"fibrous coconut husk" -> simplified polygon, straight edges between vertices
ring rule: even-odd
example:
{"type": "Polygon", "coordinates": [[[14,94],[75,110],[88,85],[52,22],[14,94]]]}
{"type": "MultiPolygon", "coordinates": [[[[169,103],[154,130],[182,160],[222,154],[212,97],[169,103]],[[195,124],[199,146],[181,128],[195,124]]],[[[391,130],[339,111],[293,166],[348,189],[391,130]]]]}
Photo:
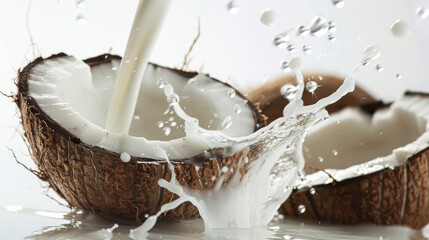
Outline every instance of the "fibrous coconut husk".
{"type": "MultiPolygon", "coordinates": [[[[83,143],[80,139],[70,133],[42,111],[34,99],[29,95],[28,80],[31,70],[46,59],[38,58],[19,71],[18,79],[18,90],[16,98],[16,103],[20,111],[25,134],[31,148],[33,159],[45,179],[54,190],[73,207],[98,214],[103,217],[136,221],[145,221],[145,214],[152,215],[157,213],[163,205],[177,199],[176,195],[162,188],[158,184],[159,179],[171,180],[171,173],[166,162],[160,162],[152,159],[133,157],[129,163],[122,162],[118,153],[83,143]]],[[[225,166],[234,171],[246,171],[247,164],[240,160],[246,153],[248,158],[252,159],[254,151],[244,152],[238,152],[229,156],[223,156],[223,149],[212,149],[188,159],[172,159],[176,176],[180,184],[196,189],[212,188],[216,182],[211,179],[214,175],[218,180],[221,173],[220,169],[225,166]]],[[[191,203],[185,203],[159,217],[162,220],[194,219],[200,217],[197,210],[191,203]]],[[[88,65],[93,66],[109,62],[120,57],[106,54],[85,61],[88,65]]],[[[252,110],[255,120],[255,131],[265,125],[264,119],[253,104],[249,102],[246,106],[252,110]]],[[[190,78],[198,74],[172,69],[168,69],[190,78]]],[[[66,56],[64,53],[46,58],[50,60],[66,56]]],[[[225,183],[233,175],[225,174],[225,183]]],[[[237,95],[244,98],[238,91],[237,95]]]]}

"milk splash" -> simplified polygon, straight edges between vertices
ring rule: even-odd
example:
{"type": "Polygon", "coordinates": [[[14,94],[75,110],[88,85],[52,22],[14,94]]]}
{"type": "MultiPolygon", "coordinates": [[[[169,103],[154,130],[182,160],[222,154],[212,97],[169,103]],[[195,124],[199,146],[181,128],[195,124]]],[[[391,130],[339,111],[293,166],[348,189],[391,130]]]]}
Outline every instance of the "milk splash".
{"type": "MultiPolygon", "coordinates": [[[[224,146],[223,153],[227,157],[235,154],[238,163],[231,168],[223,167],[214,187],[210,189],[196,190],[180,185],[175,176],[174,165],[170,162],[165,150],[160,147],[153,149],[156,154],[167,161],[172,176],[170,182],[163,179],[159,180],[160,186],[179,196],[176,200],[162,206],[160,211],[155,215],[149,217],[143,225],[136,229],[131,231],[130,236],[134,238],[143,237],[155,224],[158,216],[167,211],[175,208],[187,201],[196,206],[204,222],[206,234],[210,235],[211,229],[228,228],[249,228],[266,227],[273,218],[277,210],[293,191],[293,187],[298,178],[298,173],[304,168],[304,160],[302,152],[302,145],[307,131],[313,124],[322,119],[327,118],[328,114],[324,107],[337,101],[343,96],[354,90],[354,76],[347,78],[339,89],[329,97],[322,99],[314,105],[304,106],[301,98],[305,87],[301,72],[295,71],[298,88],[296,95],[284,109],[282,118],[277,119],[269,125],[246,137],[232,138],[215,131],[207,130],[199,127],[197,120],[187,115],[180,106],[180,100],[169,83],[165,85],[164,92],[170,104],[179,117],[185,120],[185,131],[188,136],[196,137],[212,146],[224,146]]],[[[192,82],[199,80],[197,76],[192,82]]]]}
{"type": "MultiPolygon", "coordinates": [[[[176,178],[174,165],[170,161],[165,149],[158,146],[152,150],[159,159],[165,159],[171,172],[171,180],[160,179],[157,184],[179,197],[175,200],[162,206],[158,213],[148,217],[143,225],[130,233],[131,237],[144,238],[149,230],[153,228],[159,216],[163,213],[189,201],[197,208],[204,222],[206,233],[209,234],[211,229],[226,228],[251,228],[266,227],[273,218],[281,204],[289,197],[304,165],[302,146],[306,134],[311,126],[318,121],[329,116],[324,107],[339,100],[343,96],[354,90],[354,77],[347,78],[339,89],[329,97],[322,99],[314,105],[304,106],[301,98],[305,89],[303,77],[300,71],[303,65],[303,59],[294,56],[287,64],[287,69],[295,73],[297,82],[296,92],[288,98],[290,102],[283,110],[283,117],[276,120],[267,126],[246,137],[230,137],[217,131],[207,130],[200,127],[197,119],[188,116],[180,106],[180,99],[166,78],[158,86],[163,89],[169,105],[168,112],[172,108],[180,118],[184,120],[186,137],[202,143],[210,149],[220,149],[220,154],[234,163],[220,163],[220,172],[216,177],[214,186],[199,191],[180,184],[176,178]]],[[[132,119],[142,74],[145,70],[149,56],[168,10],[171,0],[141,0],[122,64],[106,123],[107,128],[116,132],[127,133],[132,119]],[[139,23],[146,23],[153,18],[156,23],[141,29],[139,23]]],[[[307,31],[313,36],[320,37],[326,34],[330,29],[330,21],[320,16],[314,19],[307,31]]],[[[261,22],[269,26],[275,24],[275,11],[267,9],[261,14],[261,22]]],[[[192,85],[200,79],[198,75],[187,82],[192,85]]],[[[124,152],[120,158],[125,162],[129,161],[128,155],[124,152]]],[[[279,40],[287,42],[287,34],[279,40]]],[[[212,156],[207,156],[207,161],[214,161],[212,156]]],[[[227,128],[228,120],[223,125],[227,128]]],[[[168,135],[169,131],[163,133],[168,135]]]]}

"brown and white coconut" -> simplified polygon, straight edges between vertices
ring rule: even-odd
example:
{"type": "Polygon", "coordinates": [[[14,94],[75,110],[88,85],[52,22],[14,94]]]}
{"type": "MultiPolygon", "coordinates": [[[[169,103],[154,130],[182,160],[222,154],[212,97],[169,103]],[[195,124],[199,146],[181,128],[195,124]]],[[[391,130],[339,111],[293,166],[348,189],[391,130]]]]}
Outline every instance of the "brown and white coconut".
{"type": "MultiPolygon", "coordinates": [[[[104,55],[83,61],[64,54],[58,54],[45,59],[39,57],[19,72],[16,102],[21,113],[23,127],[31,149],[33,158],[41,173],[41,178],[73,207],[96,213],[106,218],[117,218],[134,221],[144,221],[145,216],[155,214],[163,204],[173,201],[177,196],[158,186],[158,180],[162,178],[169,180],[171,175],[166,162],[152,150],[158,146],[164,148],[173,164],[179,183],[195,189],[213,188],[215,181],[213,176],[219,177],[221,168],[225,166],[234,171],[246,171],[246,164],[238,160],[245,154],[252,160],[252,152],[232,152],[228,149],[211,146],[186,138],[183,129],[183,121],[171,110],[160,85],[165,81],[172,85],[175,91],[180,97],[180,104],[189,115],[198,119],[201,127],[236,137],[248,135],[265,125],[264,119],[252,103],[248,102],[245,97],[228,85],[207,76],[191,72],[186,72],[149,64],[143,79],[138,102],[129,135],[121,135],[109,132],[103,128],[120,60],[118,56],[104,55]],[[235,105],[240,106],[240,113],[233,109],[235,105]],[[231,120],[225,125],[224,119],[229,116],[231,120]],[[196,77],[200,80],[186,84],[196,77]]],[[[198,210],[188,202],[166,213],[159,218],[169,220],[190,219],[199,218],[198,210]]],[[[225,183],[232,174],[226,174],[225,183]]]]}
{"type": "MultiPolygon", "coordinates": [[[[408,94],[390,105],[386,105],[379,102],[368,103],[372,98],[358,87],[355,92],[351,93],[330,108],[332,119],[316,124],[308,134],[303,148],[307,167],[305,180],[297,183],[296,189],[278,211],[288,216],[319,222],[342,224],[373,223],[383,225],[406,225],[415,229],[419,229],[429,224],[429,94],[408,94]],[[350,105],[360,107],[346,107],[350,105]]],[[[272,96],[271,103],[261,104],[262,111],[271,121],[282,113],[283,106],[277,102],[286,104],[287,100],[283,99],[278,93],[277,98],[272,96]]],[[[341,82],[336,77],[324,76],[324,80],[319,82],[327,93],[334,92],[341,82]]],[[[279,92],[279,86],[274,89],[259,89],[257,94],[279,92]]],[[[303,100],[315,99],[310,93],[306,93],[303,100]]],[[[250,93],[250,97],[253,101],[258,102],[256,93],[250,93]]],[[[319,98],[325,96],[316,90],[315,95],[319,98]]]]}

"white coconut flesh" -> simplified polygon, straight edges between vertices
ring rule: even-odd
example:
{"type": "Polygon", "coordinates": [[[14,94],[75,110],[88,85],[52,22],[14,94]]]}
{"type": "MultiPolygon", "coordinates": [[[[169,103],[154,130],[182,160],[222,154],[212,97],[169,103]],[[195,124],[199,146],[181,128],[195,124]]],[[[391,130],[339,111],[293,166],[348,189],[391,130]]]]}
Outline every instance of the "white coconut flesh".
{"type": "MultiPolygon", "coordinates": [[[[347,108],[333,115],[329,120],[318,123],[311,129],[306,138],[303,149],[306,165],[316,168],[325,169],[335,180],[340,181],[376,172],[386,168],[392,169],[405,163],[410,157],[429,146],[429,98],[416,95],[405,96],[393,103],[390,107],[377,110],[373,116],[358,108],[347,108]]],[[[322,171],[306,175],[305,181],[298,183],[299,188],[331,183],[332,179],[322,171]]]]}
{"type": "Polygon", "coordinates": [[[214,130],[231,137],[241,137],[253,133],[255,125],[253,114],[245,99],[236,94],[225,84],[215,81],[204,75],[197,75],[189,85],[187,78],[173,71],[150,64],[143,78],[138,100],[129,134],[125,135],[118,134],[107,131],[104,127],[120,61],[116,60],[91,67],[82,61],[71,56],[67,56],[46,60],[33,68],[28,81],[30,95],[45,113],[64,128],[77,137],[84,143],[119,153],[125,152],[133,156],[160,159],[152,150],[158,146],[164,148],[171,159],[180,159],[192,157],[208,149],[217,146],[209,146],[204,142],[194,137],[187,137],[184,131],[184,121],[175,114],[173,108],[169,109],[169,104],[163,90],[158,84],[163,81],[172,85],[176,94],[180,96],[180,105],[188,115],[199,120],[200,127],[210,130],[214,130]]]}

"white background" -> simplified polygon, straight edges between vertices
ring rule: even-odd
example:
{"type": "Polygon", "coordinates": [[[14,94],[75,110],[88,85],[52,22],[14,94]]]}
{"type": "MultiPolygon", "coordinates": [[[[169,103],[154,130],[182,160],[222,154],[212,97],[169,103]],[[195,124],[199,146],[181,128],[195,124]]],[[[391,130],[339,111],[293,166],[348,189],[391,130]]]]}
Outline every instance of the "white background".
{"type": "MultiPolygon", "coordinates": [[[[204,71],[222,80],[228,81],[240,89],[244,90],[262,83],[267,79],[282,73],[280,69],[281,62],[289,56],[287,49],[277,49],[272,44],[272,39],[278,34],[301,25],[308,25],[316,14],[323,16],[337,23],[336,42],[329,42],[326,37],[293,37],[292,41],[298,49],[294,54],[303,58],[305,64],[304,71],[330,73],[345,77],[352,72],[354,66],[360,63],[364,49],[370,45],[378,45],[382,52],[381,56],[358,74],[359,83],[381,99],[395,99],[406,89],[429,91],[428,75],[429,71],[429,19],[421,20],[414,12],[419,5],[429,7],[429,2],[424,0],[346,0],[344,8],[335,8],[329,0],[241,0],[239,14],[230,14],[226,8],[227,0],[175,0],[172,9],[151,60],[172,67],[180,66],[184,56],[196,33],[198,15],[201,20],[201,38],[194,51],[191,69],[204,71]],[[390,25],[400,18],[409,23],[411,34],[401,39],[391,36],[390,25]],[[276,25],[266,26],[259,21],[261,12],[267,8],[273,8],[277,14],[276,25]],[[300,49],[301,44],[311,45],[313,50],[310,55],[304,55],[300,49]],[[381,73],[374,70],[377,62],[386,69],[381,73]],[[398,72],[402,75],[401,80],[394,77],[398,72]]],[[[74,1],[58,0],[33,0],[28,13],[29,0],[0,0],[0,91],[7,93],[16,91],[13,82],[18,69],[26,65],[33,57],[33,51],[28,32],[32,34],[38,54],[48,56],[54,53],[63,52],[82,58],[86,58],[108,52],[122,55],[138,0],[107,1],[103,0],[87,0],[79,9],[74,1]],[[76,18],[80,13],[85,17],[85,23],[77,23],[76,18]]],[[[8,98],[0,97],[0,206],[16,204],[32,209],[65,210],[44,195],[38,179],[16,163],[7,147],[15,151],[20,161],[32,167],[30,157],[19,135],[21,131],[16,107],[8,98]]]]}

